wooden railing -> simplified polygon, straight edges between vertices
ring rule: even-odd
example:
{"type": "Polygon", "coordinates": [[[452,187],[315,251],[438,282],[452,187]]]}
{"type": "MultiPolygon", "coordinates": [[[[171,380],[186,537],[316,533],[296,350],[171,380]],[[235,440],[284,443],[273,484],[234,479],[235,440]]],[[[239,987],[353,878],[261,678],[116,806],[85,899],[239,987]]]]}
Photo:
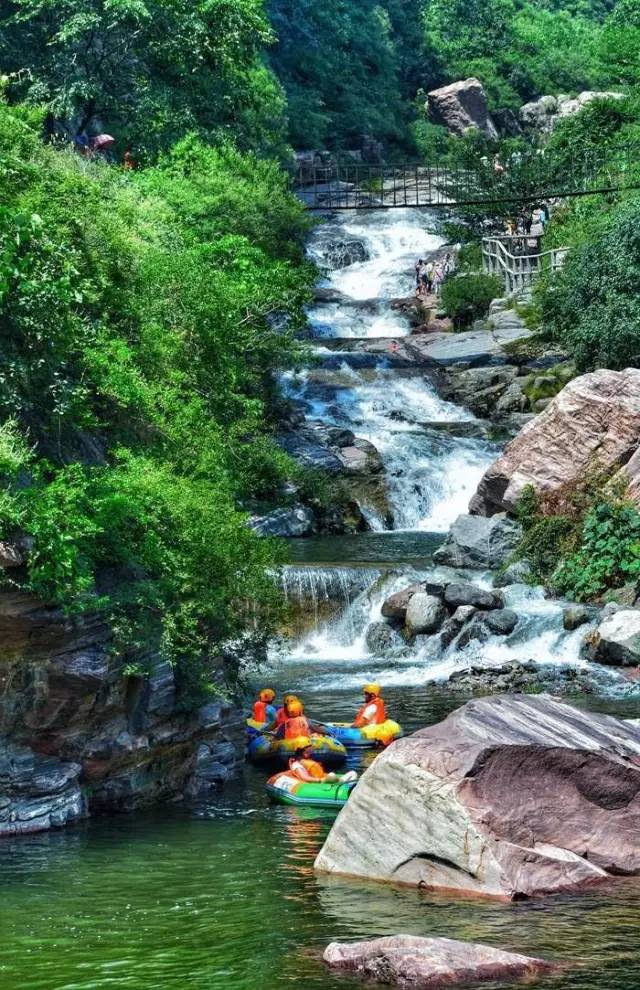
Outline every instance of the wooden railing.
{"type": "Polygon", "coordinates": [[[507,295],[528,295],[535,280],[543,271],[555,271],[562,266],[568,249],[563,247],[540,251],[541,238],[536,236],[532,237],[524,235],[510,235],[512,236],[486,237],[482,239],[482,254],[484,271],[490,274],[495,274],[503,280],[507,295]]]}

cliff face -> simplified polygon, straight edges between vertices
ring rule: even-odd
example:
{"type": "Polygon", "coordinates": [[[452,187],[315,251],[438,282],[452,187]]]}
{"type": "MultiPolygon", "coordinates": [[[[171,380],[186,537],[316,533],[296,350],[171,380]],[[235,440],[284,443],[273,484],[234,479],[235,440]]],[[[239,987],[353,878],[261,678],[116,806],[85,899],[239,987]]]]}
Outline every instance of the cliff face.
{"type": "Polygon", "coordinates": [[[200,796],[224,782],[239,755],[242,735],[238,716],[227,702],[213,701],[191,714],[177,710],[173,672],[169,663],[150,657],[150,677],[124,676],[125,660],[114,652],[109,626],[98,618],[69,620],[61,611],[21,592],[0,592],[0,836],[25,833],[63,826],[88,815],[111,811],[126,811],[161,800],[200,796]]]}

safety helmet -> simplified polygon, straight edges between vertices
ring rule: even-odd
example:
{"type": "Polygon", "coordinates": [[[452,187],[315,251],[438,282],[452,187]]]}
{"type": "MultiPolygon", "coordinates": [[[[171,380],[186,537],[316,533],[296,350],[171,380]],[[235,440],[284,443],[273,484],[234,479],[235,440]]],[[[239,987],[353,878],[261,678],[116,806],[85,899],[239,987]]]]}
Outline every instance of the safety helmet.
{"type": "Polygon", "coordinates": [[[373,682],[375,683],[369,683],[364,685],[362,690],[364,694],[370,694],[378,697],[381,693],[381,684],[373,682]]]}
{"type": "Polygon", "coordinates": [[[270,688],[267,688],[260,691],[259,695],[259,699],[264,702],[268,703],[274,700],[276,696],[276,694],[274,690],[270,688]]]}
{"type": "Polygon", "coordinates": [[[293,699],[287,706],[287,712],[290,717],[297,717],[303,714],[304,710],[304,705],[297,699],[293,699]]]}
{"type": "Polygon", "coordinates": [[[283,694],[283,701],[284,705],[288,705],[293,701],[299,700],[296,695],[291,693],[283,694]]]}

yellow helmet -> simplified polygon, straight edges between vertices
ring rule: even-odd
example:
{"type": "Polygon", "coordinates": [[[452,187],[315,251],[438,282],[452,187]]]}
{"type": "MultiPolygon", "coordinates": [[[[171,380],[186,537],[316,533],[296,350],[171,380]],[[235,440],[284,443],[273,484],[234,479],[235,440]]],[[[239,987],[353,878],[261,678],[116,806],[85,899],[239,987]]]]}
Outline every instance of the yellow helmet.
{"type": "Polygon", "coordinates": [[[264,702],[268,703],[274,700],[276,696],[276,694],[274,690],[270,688],[266,688],[259,692],[259,699],[264,702]]]}
{"type": "Polygon", "coordinates": [[[304,706],[298,699],[294,699],[288,703],[287,708],[287,712],[290,717],[296,717],[302,715],[304,711],[304,706]]]}
{"type": "Polygon", "coordinates": [[[290,693],[287,694],[283,695],[283,702],[285,706],[293,701],[299,700],[296,695],[290,693]]]}
{"type": "Polygon", "coordinates": [[[371,694],[377,696],[381,694],[382,689],[380,684],[374,682],[363,685],[363,694],[371,694]]]}
{"type": "Polygon", "coordinates": [[[302,736],[296,737],[293,741],[295,751],[305,749],[311,745],[311,741],[309,737],[302,736]]]}

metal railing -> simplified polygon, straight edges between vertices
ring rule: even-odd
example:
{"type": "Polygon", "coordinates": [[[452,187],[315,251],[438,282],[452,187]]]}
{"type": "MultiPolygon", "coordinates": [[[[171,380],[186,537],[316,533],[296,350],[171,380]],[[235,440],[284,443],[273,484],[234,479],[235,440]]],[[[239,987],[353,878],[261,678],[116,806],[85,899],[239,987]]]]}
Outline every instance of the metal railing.
{"type": "Polygon", "coordinates": [[[592,152],[576,154],[569,171],[563,161],[555,159],[551,153],[535,152],[513,155],[503,164],[484,157],[449,163],[364,164],[350,159],[329,159],[311,155],[298,163],[291,176],[293,188],[308,209],[322,211],[416,207],[442,208],[453,205],[475,207],[503,204],[521,204],[617,191],[640,187],[639,145],[627,145],[608,149],[606,154],[597,155],[592,152]]]}
{"type": "Polygon", "coordinates": [[[528,295],[534,282],[542,272],[558,270],[563,264],[568,251],[566,247],[555,248],[540,252],[541,240],[540,236],[514,235],[506,235],[482,238],[482,250],[483,268],[486,273],[502,277],[507,295],[528,295]]]}

